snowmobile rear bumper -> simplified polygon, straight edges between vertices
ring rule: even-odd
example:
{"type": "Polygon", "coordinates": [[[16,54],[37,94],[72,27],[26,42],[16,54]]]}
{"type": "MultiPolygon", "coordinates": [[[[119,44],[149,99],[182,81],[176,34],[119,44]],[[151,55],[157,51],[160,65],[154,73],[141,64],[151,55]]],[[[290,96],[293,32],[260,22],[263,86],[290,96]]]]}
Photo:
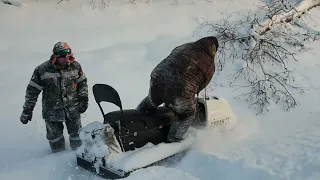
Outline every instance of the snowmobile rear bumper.
{"type": "Polygon", "coordinates": [[[130,173],[131,172],[127,172],[120,170],[122,169],[115,169],[109,166],[99,166],[98,172],[94,164],[95,163],[90,161],[90,160],[77,155],[77,165],[84,169],[85,169],[106,179],[119,179],[127,177],[130,173]]]}

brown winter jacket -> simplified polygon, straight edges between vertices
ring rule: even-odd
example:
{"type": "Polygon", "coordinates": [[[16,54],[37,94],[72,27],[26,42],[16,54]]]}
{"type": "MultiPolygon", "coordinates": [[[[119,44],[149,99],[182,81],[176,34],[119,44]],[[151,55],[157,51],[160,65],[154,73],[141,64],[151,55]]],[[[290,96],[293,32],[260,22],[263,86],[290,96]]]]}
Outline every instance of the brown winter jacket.
{"type": "Polygon", "coordinates": [[[151,74],[151,77],[164,84],[168,88],[172,90],[176,96],[180,96],[187,97],[193,96],[198,93],[208,85],[212,78],[215,71],[215,67],[214,60],[216,52],[219,46],[218,42],[216,38],[211,36],[212,37],[205,37],[197,41],[184,44],[179,46],[172,50],[169,56],[167,57],[155,67],[151,74]]]}

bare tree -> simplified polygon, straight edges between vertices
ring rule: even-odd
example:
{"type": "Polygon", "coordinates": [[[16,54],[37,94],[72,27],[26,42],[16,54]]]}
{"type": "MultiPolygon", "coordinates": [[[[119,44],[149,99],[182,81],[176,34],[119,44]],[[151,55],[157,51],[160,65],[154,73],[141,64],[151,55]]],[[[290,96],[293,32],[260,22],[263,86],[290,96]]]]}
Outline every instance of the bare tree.
{"type": "MultiPolygon", "coordinates": [[[[228,16],[217,22],[213,23],[207,21],[200,26],[201,29],[206,28],[209,34],[213,34],[218,37],[220,46],[217,56],[217,63],[218,71],[223,69],[226,61],[243,60],[243,67],[233,74],[232,79],[230,83],[231,87],[242,88],[248,88],[246,93],[241,94],[236,98],[243,98],[250,103],[250,106],[257,108],[257,114],[266,111],[273,100],[276,104],[281,104],[288,110],[299,104],[293,95],[292,91],[304,92],[305,88],[295,84],[295,80],[293,71],[289,66],[290,64],[298,61],[293,50],[306,50],[304,42],[308,40],[320,40],[320,33],[308,27],[303,21],[299,20],[302,12],[294,8],[296,6],[290,6],[286,0],[277,0],[271,6],[263,7],[256,11],[245,14],[237,12],[228,16]],[[245,80],[247,84],[237,85],[236,83],[240,79],[245,80]],[[281,17],[287,17],[280,20],[274,16],[281,17]],[[294,16],[299,13],[300,16],[294,16]]],[[[309,4],[314,7],[314,4],[309,4]]]]}

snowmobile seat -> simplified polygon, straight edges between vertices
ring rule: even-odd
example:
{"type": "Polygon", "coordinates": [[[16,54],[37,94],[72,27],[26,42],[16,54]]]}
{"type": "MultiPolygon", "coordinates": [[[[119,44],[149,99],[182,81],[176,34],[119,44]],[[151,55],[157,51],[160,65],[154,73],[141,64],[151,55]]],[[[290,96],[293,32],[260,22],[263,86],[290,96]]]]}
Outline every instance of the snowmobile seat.
{"type": "Polygon", "coordinates": [[[137,110],[133,109],[129,109],[123,110],[121,102],[119,95],[115,89],[108,85],[104,84],[95,84],[93,87],[93,93],[96,101],[102,113],[104,119],[103,123],[106,124],[106,123],[110,124],[115,131],[116,138],[122,145],[122,151],[134,150],[135,148],[139,148],[143,146],[149,142],[155,144],[163,142],[167,142],[167,135],[169,131],[172,121],[176,120],[176,115],[170,108],[159,106],[155,112],[147,113],[141,112],[137,110]],[[114,104],[118,106],[121,110],[109,112],[105,114],[100,104],[102,102],[109,102],[114,104]]]}
{"type": "Polygon", "coordinates": [[[152,113],[144,113],[134,109],[130,109],[121,111],[113,111],[108,113],[104,115],[104,124],[109,123],[115,130],[116,131],[123,135],[126,134],[139,131],[143,131],[145,130],[154,128],[163,125],[167,124],[171,124],[172,121],[176,119],[176,115],[175,114],[171,109],[164,107],[159,107],[156,112],[152,113]],[[119,126],[118,121],[122,122],[121,130],[120,131],[119,126]]]}
{"type": "Polygon", "coordinates": [[[167,141],[167,136],[171,124],[176,118],[174,112],[168,108],[164,107],[159,107],[155,113],[144,113],[134,109],[125,110],[121,111],[114,111],[109,113],[104,116],[104,124],[108,123],[114,128],[116,136],[120,138],[123,145],[124,151],[132,150],[135,148],[139,148],[143,146],[149,142],[156,144],[167,141]]]}

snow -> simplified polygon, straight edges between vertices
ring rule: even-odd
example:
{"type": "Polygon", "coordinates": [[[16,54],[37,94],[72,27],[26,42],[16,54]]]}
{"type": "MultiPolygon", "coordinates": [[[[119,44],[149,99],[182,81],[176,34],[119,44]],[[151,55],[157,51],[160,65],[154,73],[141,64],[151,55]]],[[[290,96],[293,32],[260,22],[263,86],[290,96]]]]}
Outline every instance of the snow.
{"type": "Polygon", "coordinates": [[[122,179],[125,180],[133,180],[137,179],[142,180],[156,180],[161,179],[180,180],[199,180],[199,178],[197,178],[185,172],[180,171],[173,168],[169,168],[158,166],[160,167],[152,167],[144,169],[138,170],[132,173],[129,177],[125,178],[122,179]]]}
{"type": "MultiPolygon", "coordinates": [[[[127,1],[107,1],[108,8],[102,8],[101,1],[97,1],[94,10],[89,0],[65,1],[49,1],[23,0],[23,6],[18,7],[0,3],[0,38],[1,118],[0,179],[30,180],[55,179],[90,179],[99,180],[100,178],[76,166],[75,152],[69,149],[62,153],[51,154],[49,145],[46,139],[45,125],[41,117],[41,96],[39,97],[32,121],[25,125],[21,124],[19,119],[24,101],[24,93],[34,68],[50,56],[53,45],[58,41],[67,41],[71,45],[77,59],[81,64],[89,80],[89,87],[96,83],[103,83],[111,85],[119,92],[124,108],[134,108],[148,92],[149,75],[153,67],[176,46],[187,41],[195,40],[204,34],[195,30],[205,19],[216,21],[225,16],[221,13],[231,13],[255,8],[259,0],[244,0],[240,1],[226,0],[207,1],[201,0],[172,1],[168,0],[131,3],[127,1]]],[[[305,94],[295,94],[301,106],[286,112],[274,104],[267,113],[256,116],[246,103],[234,97],[240,93],[228,86],[230,74],[239,68],[238,64],[229,63],[225,70],[215,75],[213,80],[218,86],[214,86],[214,93],[224,98],[231,106],[238,120],[237,129],[228,133],[204,131],[190,152],[172,165],[162,167],[156,166],[134,172],[126,179],[230,179],[258,179],[315,180],[320,178],[320,123],[319,92],[320,88],[319,73],[320,41],[308,43],[310,50],[298,53],[299,64],[292,64],[297,76],[296,81],[308,87],[305,94]]],[[[90,87],[90,102],[88,110],[83,116],[83,126],[95,121],[103,122],[101,113],[93,98],[90,87]]],[[[306,18],[315,29],[320,29],[319,21],[320,13],[319,8],[310,10],[306,18]]],[[[104,105],[106,111],[116,109],[115,107],[104,105]]]]}

